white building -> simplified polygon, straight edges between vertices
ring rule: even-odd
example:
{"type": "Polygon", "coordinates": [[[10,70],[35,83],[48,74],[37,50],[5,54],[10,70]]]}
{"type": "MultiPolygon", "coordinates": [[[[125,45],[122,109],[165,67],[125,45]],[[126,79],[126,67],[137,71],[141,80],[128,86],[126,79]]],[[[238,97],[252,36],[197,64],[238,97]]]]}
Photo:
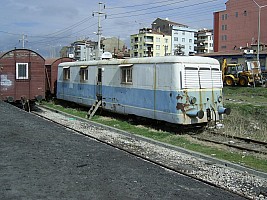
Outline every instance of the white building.
{"type": "Polygon", "coordinates": [[[197,39],[196,42],[197,46],[196,48],[197,54],[211,53],[214,52],[213,47],[213,30],[203,29],[204,30],[199,30],[196,34],[197,39]]]}
{"type": "Polygon", "coordinates": [[[195,45],[196,47],[195,40],[195,34],[197,31],[196,29],[188,28],[190,27],[173,26],[172,29],[172,55],[193,55],[196,53],[195,50],[195,45]]]}
{"type": "Polygon", "coordinates": [[[166,34],[155,31],[154,31],[150,28],[142,28],[144,29],[140,29],[138,34],[135,34],[131,35],[131,45],[130,56],[135,58],[140,57],[155,57],[171,55],[171,36],[166,34]]]}
{"type": "Polygon", "coordinates": [[[195,53],[195,34],[198,30],[190,28],[186,25],[181,24],[174,22],[172,22],[167,19],[163,19],[157,18],[152,24],[152,29],[158,31],[171,35],[172,45],[171,43],[172,49],[172,55],[191,55],[195,53]]]}
{"type": "Polygon", "coordinates": [[[80,61],[94,60],[95,59],[96,49],[97,43],[89,40],[82,40],[80,41],[76,41],[72,43],[70,47],[68,47],[68,57],[74,58],[75,60],[80,61]]]}

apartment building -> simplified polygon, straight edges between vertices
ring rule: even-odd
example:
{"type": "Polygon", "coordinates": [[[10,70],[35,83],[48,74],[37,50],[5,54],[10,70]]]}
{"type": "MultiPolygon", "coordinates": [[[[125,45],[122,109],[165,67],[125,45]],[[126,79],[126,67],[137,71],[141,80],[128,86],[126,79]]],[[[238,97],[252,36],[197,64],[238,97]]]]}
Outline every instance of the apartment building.
{"type": "Polygon", "coordinates": [[[220,11],[214,13],[214,52],[226,52],[248,48],[255,45],[260,44],[261,48],[267,43],[267,30],[266,26],[267,22],[267,0],[229,0],[225,3],[226,5],[226,10],[220,11]],[[258,42],[258,33],[260,33],[260,39],[258,42]],[[259,28],[259,18],[261,26],[259,28]],[[260,18],[258,17],[260,13],[260,18]]]}
{"type": "Polygon", "coordinates": [[[213,51],[213,30],[207,29],[201,29],[203,30],[199,30],[196,34],[196,50],[197,54],[212,53],[213,51]]]}
{"type": "Polygon", "coordinates": [[[72,58],[75,60],[80,61],[93,60],[96,58],[96,54],[97,42],[95,42],[88,40],[79,40],[81,41],[76,41],[71,44],[72,45],[68,47],[67,51],[68,57],[72,58]]]}
{"type": "Polygon", "coordinates": [[[195,53],[195,43],[196,37],[195,39],[195,34],[198,30],[191,28],[186,25],[170,21],[169,20],[168,18],[166,19],[157,18],[152,24],[152,28],[153,30],[163,32],[163,33],[171,35],[171,39],[172,43],[171,46],[172,50],[171,54],[174,55],[191,55],[195,53]]]}
{"type": "Polygon", "coordinates": [[[131,42],[130,57],[138,58],[139,57],[155,57],[162,56],[171,55],[171,36],[160,32],[154,31],[150,28],[142,28],[144,29],[140,29],[138,34],[135,34],[131,35],[131,42]]]}

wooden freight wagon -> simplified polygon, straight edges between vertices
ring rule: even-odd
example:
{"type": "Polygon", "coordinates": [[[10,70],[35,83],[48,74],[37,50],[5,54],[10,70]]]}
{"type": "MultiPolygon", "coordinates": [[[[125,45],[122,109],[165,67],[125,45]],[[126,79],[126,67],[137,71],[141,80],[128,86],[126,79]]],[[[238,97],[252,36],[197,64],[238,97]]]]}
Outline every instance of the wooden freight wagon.
{"type": "Polygon", "coordinates": [[[15,49],[10,51],[3,54],[0,58],[0,100],[7,101],[13,103],[18,103],[33,102],[36,100],[42,100],[45,96],[45,60],[42,56],[35,52],[31,50],[27,49],[15,49]]]}
{"type": "Polygon", "coordinates": [[[58,65],[63,62],[70,62],[74,61],[74,59],[66,57],[63,57],[59,58],[50,58],[45,60],[45,83],[46,93],[46,97],[50,98],[56,96],[57,80],[58,69],[58,65]]]}

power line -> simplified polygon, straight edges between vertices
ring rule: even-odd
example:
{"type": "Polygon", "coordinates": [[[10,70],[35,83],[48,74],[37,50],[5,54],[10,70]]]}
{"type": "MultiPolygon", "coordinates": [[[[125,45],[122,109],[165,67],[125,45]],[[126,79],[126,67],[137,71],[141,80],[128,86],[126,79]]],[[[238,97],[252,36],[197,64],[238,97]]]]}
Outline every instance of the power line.
{"type": "MultiPolygon", "coordinates": [[[[138,4],[134,5],[124,6],[111,7],[107,7],[105,8],[110,10],[113,9],[130,8],[133,7],[138,7],[142,6],[151,5],[151,3],[147,3],[143,4],[138,4]]],[[[162,3],[161,4],[165,2],[178,1],[176,0],[167,0],[163,1],[153,2],[154,6],[156,4],[162,3]]],[[[190,0],[186,0],[188,1],[190,0]]]]}
{"type": "MultiPolygon", "coordinates": [[[[129,15],[127,14],[131,12],[126,12],[117,14],[109,15],[111,16],[115,15],[115,16],[117,15],[126,14],[125,16],[121,16],[108,18],[109,19],[114,19],[124,17],[128,17],[126,18],[130,17],[144,15],[148,15],[160,12],[158,11],[151,11],[149,12],[150,13],[140,14],[129,15]]],[[[161,10],[161,12],[169,11],[172,10],[176,10],[184,8],[192,7],[193,6],[200,5],[216,1],[219,1],[217,0],[208,0],[210,1],[200,2],[202,3],[197,3],[189,5],[176,8],[169,8],[165,10],[161,10]]],[[[147,10],[149,10],[152,8],[145,8],[147,9],[143,9],[135,11],[136,12],[147,10]]]]}

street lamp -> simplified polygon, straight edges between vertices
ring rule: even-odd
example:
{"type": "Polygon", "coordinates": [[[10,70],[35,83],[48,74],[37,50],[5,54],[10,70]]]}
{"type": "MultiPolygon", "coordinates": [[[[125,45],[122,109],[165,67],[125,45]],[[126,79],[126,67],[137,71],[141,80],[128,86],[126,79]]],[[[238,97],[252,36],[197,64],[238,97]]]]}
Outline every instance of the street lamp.
{"type": "Polygon", "coordinates": [[[257,59],[259,62],[259,57],[260,43],[260,28],[261,22],[260,23],[261,18],[260,20],[261,16],[261,8],[263,8],[267,6],[267,4],[262,6],[261,6],[254,0],[252,1],[257,5],[259,9],[258,16],[258,33],[257,48],[257,59]]]}

